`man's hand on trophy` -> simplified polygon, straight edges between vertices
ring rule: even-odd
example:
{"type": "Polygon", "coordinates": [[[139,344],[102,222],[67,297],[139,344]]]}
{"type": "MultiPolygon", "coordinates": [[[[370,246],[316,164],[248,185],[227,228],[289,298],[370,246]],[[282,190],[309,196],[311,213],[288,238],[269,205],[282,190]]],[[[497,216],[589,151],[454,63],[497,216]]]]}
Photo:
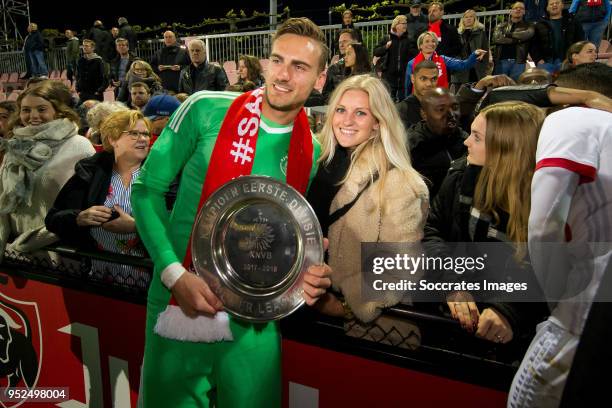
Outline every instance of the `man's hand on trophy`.
{"type": "MultiPolygon", "coordinates": [[[[332,272],[331,268],[326,264],[321,265],[316,265],[310,266],[304,276],[303,288],[304,292],[303,296],[307,304],[310,306],[314,305],[320,297],[326,293],[326,289],[331,286],[331,281],[330,277],[332,272]]],[[[328,239],[324,237],[323,246],[325,251],[327,250],[329,243],[328,239]]]]}
{"type": "Polygon", "coordinates": [[[223,304],[215,294],[211,290],[205,281],[192,273],[183,273],[172,287],[172,292],[180,307],[185,315],[192,317],[203,314],[206,315],[214,315],[219,311],[223,310],[223,304]]]}

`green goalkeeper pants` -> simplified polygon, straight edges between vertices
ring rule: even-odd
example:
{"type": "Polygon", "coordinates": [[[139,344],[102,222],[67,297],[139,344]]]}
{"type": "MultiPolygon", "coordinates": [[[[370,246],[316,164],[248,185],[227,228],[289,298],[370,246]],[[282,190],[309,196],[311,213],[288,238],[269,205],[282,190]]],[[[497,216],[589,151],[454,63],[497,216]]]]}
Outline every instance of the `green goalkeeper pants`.
{"type": "Polygon", "coordinates": [[[234,339],[230,342],[204,343],[182,342],[163,338],[152,332],[157,314],[149,312],[148,317],[140,401],[144,408],[174,408],[193,407],[240,408],[244,407],[255,408],[261,407],[272,408],[281,407],[280,336],[277,323],[251,324],[230,318],[230,326],[234,339]]]}

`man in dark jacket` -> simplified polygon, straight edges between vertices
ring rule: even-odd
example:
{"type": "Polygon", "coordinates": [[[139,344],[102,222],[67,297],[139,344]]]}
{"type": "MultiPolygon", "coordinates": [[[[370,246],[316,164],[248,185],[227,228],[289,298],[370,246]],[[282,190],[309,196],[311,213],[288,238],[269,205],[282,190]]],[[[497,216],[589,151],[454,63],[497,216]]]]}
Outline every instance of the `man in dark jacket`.
{"type": "Polygon", "coordinates": [[[138,59],[129,49],[129,43],[126,39],[118,38],[115,42],[116,45],[117,57],[110,62],[110,77],[111,83],[115,88],[115,95],[118,95],[119,91],[126,81],[126,74],[129,70],[132,63],[138,59]]]}
{"type": "Polygon", "coordinates": [[[426,92],[421,102],[423,107],[423,114],[424,120],[410,128],[408,132],[408,144],[413,162],[413,167],[425,177],[429,190],[431,200],[435,197],[450,166],[451,161],[460,157],[466,153],[466,148],[463,144],[468,135],[460,127],[458,122],[459,116],[459,106],[457,100],[446,88],[436,88],[426,92]]]}
{"type": "Polygon", "coordinates": [[[462,50],[461,40],[456,27],[442,20],[444,13],[444,7],[442,3],[438,2],[434,2],[429,5],[428,11],[429,23],[428,30],[434,32],[438,37],[439,42],[436,51],[438,55],[442,55],[459,58],[462,50]]]}
{"type": "Polygon", "coordinates": [[[151,61],[151,65],[154,71],[160,76],[162,83],[162,87],[166,90],[174,92],[178,92],[179,86],[180,70],[189,65],[190,61],[188,53],[178,45],[175,34],[171,31],[166,31],[163,36],[165,46],[154,55],[151,61]]]}
{"type": "Polygon", "coordinates": [[[534,34],[534,29],[533,25],[524,21],[525,9],[524,3],[519,1],[514,3],[511,8],[509,21],[496,25],[494,31],[492,43],[496,46],[494,53],[494,65],[495,63],[494,75],[503,74],[507,75],[516,81],[525,68],[530,42],[534,34]]]}
{"type": "Polygon", "coordinates": [[[531,42],[530,54],[533,60],[537,62],[537,66],[546,70],[551,73],[560,71],[562,62],[565,58],[567,50],[570,46],[576,42],[584,40],[584,34],[581,24],[571,15],[563,9],[563,4],[561,0],[549,0],[547,7],[547,17],[539,22],[535,25],[535,40],[531,42]]]}
{"type": "Polygon", "coordinates": [[[64,32],[67,40],[66,45],[66,54],[67,72],[67,76],[68,80],[73,81],[80,56],[80,44],[79,40],[75,35],[73,31],[68,29],[64,32]]]}
{"type": "Polygon", "coordinates": [[[103,95],[108,83],[105,74],[105,68],[103,59],[98,55],[94,51],[96,43],[91,40],[85,39],[83,42],[83,56],[79,59],[77,69],[77,77],[76,90],[79,95],[80,103],[90,99],[101,101],[103,100],[103,95]]]}
{"type": "Polygon", "coordinates": [[[130,49],[135,53],[137,49],[138,44],[137,43],[137,36],[130,25],[128,24],[128,20],[124,17],[118,18],[119,32],[118,37],[127,39],[129,43],[130,49]]]}
{"type": "Polygon", "coordinates": [[[96,20],[93,25],[86,38],[91,40],[95,42],[96,46],[95,52],[107,62],[111,61],[114,46],[111,34],[104,28],[103,24],[100,20],[96,20]]]}
{"type": "Polygon", "coordinates": [[[420,0],[413,0],[410,4],[410,12],[407,16],[407,30],[409,38],[414,42],[416,49],[416,42],[419,35],[428,30],[429,24],[428,17],[422,13],[422,4],[420,0]]]}
{"type": "Polygon", "coordinates": [[[206,59],[206,54],[204,44],[201,40],[192,40],[188,46],[191,64],[180,72],[179,92],[183,93],[192,94],[200,90],[221,91],[225,90],[229,83],[227,76],[223,68],[217,64],[211,64],[206,59]]]}
{"type": "Polygon", "coordinates": [[[382,62],[380,69],[382,72],[382,78],[390,90],[392,98],[397,102],[405,96],[404,83],[405,73],[408,62],[418,54],[416,47],[416,43],[411,43],[407,31],[407,18],[403,15],[398,15],[392,22],[389,36],[385,36],[374,50],[374,56],[379,57],[382,62]]]}
{"type": "Polygon", "coordinates": [[[44,41],[36,23],[30,23],[28,26],[28,34],[25,39],[24,44],[24,53],[27,69],[26,78],[31,77],[41,77],[46,78],[48,75],[48,70],[44,58],[44,41]]]}

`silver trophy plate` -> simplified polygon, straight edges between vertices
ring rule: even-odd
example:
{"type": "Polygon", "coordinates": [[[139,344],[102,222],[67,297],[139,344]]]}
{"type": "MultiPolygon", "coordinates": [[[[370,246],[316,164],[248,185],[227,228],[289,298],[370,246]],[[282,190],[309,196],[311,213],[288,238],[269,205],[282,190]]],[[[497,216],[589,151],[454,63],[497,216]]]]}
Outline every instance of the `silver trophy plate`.
{"type": "Polygon", "coordinates": [[[192,239],[192,253],[195,272],[203,278],[223,303],[226,311],[245,320],[262,322],[279,319],[292,313],[303,304],[303,276],[309,266],[323,263],[323,239],[320,226],[313,210],[303,196],[290,186],[267,176],[243,176],[226,183],[211,195],[203,205],[196,219],[192,239]]]}

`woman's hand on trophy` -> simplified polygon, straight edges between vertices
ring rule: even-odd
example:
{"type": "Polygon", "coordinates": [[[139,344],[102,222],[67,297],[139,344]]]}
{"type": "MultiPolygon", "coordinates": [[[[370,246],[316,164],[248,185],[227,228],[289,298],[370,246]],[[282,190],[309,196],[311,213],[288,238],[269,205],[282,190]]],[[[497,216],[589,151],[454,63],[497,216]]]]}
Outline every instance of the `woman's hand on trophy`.
{"type": "Polygon", "coordinates": [[[198,315],[214,315],[219,311],[223,310],[223,304],[219,299],[212,291],[204,280],[192,273],[186,271],[181,276],[172,287],[172,292],[180,307],[187,316],[194,317],[198,315]]]}

